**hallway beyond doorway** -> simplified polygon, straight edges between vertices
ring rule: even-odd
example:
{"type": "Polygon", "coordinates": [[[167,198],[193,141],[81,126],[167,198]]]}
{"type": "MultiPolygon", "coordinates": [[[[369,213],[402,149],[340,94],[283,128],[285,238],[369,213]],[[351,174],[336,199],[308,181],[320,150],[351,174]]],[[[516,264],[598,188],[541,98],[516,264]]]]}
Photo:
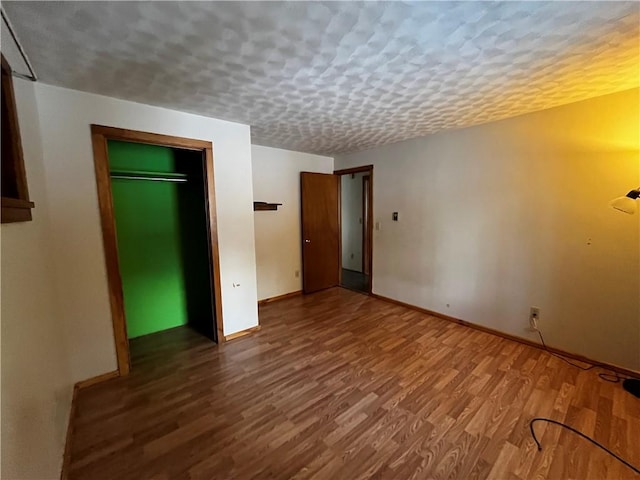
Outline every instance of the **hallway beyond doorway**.
{"type": "Polygon", "coordinates": [[[342,275],[341,286],[352,290],[356,290],[365,293],[369,293],[369,276],[361,272],[356,271],[343,268],[342,271],[342,275]]]}

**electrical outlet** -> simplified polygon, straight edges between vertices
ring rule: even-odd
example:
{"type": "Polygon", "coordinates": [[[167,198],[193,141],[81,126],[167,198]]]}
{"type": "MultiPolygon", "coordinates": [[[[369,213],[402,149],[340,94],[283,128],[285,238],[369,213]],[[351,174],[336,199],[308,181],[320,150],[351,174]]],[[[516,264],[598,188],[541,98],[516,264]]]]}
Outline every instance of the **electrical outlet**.
{"type": "Polygon", "coordinates": [[[295,278],[299,278],[300,274],[299,270],[296,270],[294,274],[295,276],[295,278]]]}
{"type": "Polygon", "coordinates": [[[530,310],[529,320],[530,328],[535,331],[539,330],[538,329],[538,324],[540,317],[540,309],[537,307],[531,307],[530,310]]]}

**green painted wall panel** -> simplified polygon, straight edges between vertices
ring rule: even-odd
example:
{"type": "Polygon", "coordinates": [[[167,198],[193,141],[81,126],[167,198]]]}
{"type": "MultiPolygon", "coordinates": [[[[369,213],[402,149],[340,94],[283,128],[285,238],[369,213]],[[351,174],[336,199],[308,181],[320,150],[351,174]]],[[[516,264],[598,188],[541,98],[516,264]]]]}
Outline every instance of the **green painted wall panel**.
{"type": "MultiPolygon", "coordinates": [[[[116,222],[119,262],[123,285],[128,335],[132,338],[186,324],[188,320],[186,281],[184,271],[181,238],[181,227],[179,189],[189,188],[186,184],[163,182],[111,179],[116,222]]],[[[175,172],[175,152],[170,148],[123,142],[109,141],[108,146],[110,169],[115,170],[141,170],[161,172],[175,172]]]]}

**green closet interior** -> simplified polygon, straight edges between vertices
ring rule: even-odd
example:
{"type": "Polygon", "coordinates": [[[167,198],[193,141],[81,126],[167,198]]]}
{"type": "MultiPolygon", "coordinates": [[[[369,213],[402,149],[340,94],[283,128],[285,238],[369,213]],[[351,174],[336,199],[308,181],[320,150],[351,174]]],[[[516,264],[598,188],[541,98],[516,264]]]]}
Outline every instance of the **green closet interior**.
{"type": "Polygon", "coordinates": [[[133,338],[180,326],[187,325],[216,341],[216,334],[211,276],[203,159],[200,152],[122,141],[108,141],[108,151],[117,240],[119,265],[122,281],[128,337],[133,338]]]}

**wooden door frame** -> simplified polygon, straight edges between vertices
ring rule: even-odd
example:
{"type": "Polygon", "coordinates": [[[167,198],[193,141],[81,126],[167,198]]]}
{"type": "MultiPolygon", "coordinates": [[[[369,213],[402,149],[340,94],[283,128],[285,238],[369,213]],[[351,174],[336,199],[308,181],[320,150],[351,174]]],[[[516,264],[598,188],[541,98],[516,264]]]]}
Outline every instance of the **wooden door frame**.
{"type": "Polygon", "coordinates": [[[369,196],[371,189],[371,179],[369,175],[363,175],[362,180],[362,210],[363,214],[362,237],[362,261],[363,274],[368,275],[365,271],[365,263],[370,275],[370,266],[368,260],[365,262],[365,252],[369,252],[369,260],[371,257],[371,253],[369,249],[371,244],[371,238],[369,234],[369,224],[370,226],[369,215],[370,206],[369,201],[369,196]],[[367,185],[367,194],[365,197],[365,185],[367,185]],[[365,219],[364,214],[365,210],[367,214],[365,219]]]}
{"type": "Polygon", "coordinates": [[[214,319],[218,343],[224,343],[219,257],[215,195],[213,148],[212,142],[97,125],[91,125],[91,133],[99,206],[100,213],[113,328],[119,374],[123,376],[131,372],[130,356],[124,307],[124,298],[118,256],[116,231],[107,144],[108,139],[183,149],[202,152],[205,169],[205,195],[207,206],[207,221],[215,315],[214,319]]]}
{"type": "MultiPolygon", "coordinates": [[[[372,288],[373,270],[372,265],[373,251],[372,247],[373,229],[373,164],[345,169],[334,170],[334,175],[342,176],[343,175],[358,173],[367,173],[370,177],[368,201],[369,202],[368,221],[368,239],[369,259],[368,263],[369,271],[369,277],[367,293],[372,295],[372,288]]],[[[342,238],[339,239],[340,249],[340,281],[342,284],[342,238]]],[[[342,218],[341,211],[340,209],[339,222],[339,231],[341,236],[342,226],[342,218]]],[[[341,206],[341,194],[342,190],[340,187],[339,196],[339,202],[341,206]]]]}

